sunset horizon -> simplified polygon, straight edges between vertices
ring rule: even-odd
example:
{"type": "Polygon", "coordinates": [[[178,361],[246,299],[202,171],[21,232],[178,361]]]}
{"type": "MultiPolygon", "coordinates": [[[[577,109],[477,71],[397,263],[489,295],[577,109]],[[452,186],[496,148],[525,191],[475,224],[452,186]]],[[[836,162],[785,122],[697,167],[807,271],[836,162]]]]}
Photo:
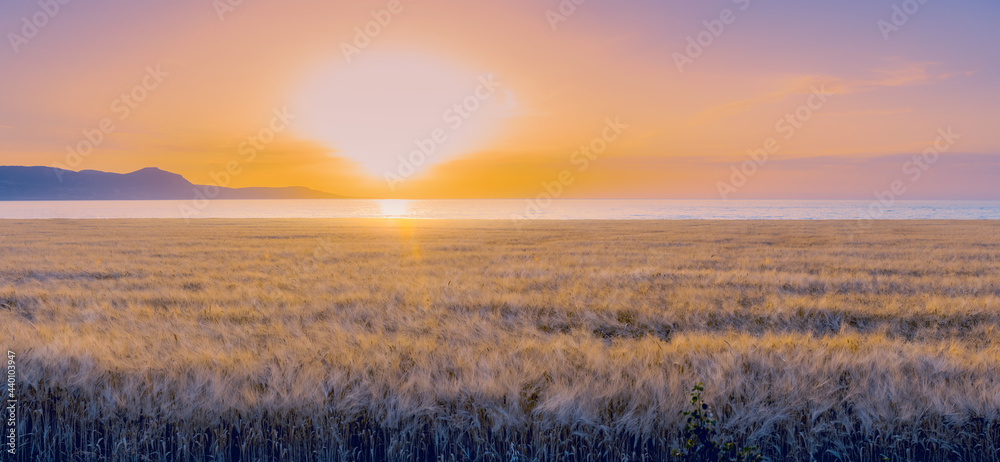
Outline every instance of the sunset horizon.
{"type": "MultiPolygon", "coordinates": [[[[669,201],[676,200],[723,201],[738,200],[757,200],[790,201],[803,200],[836,201],[842,200],[855,201],[877,201],[882,197],[892,192],[892,183],[886,183],[881,189],[875,188],[870,192],[856,189],[849,191],[825,191],[804,193],[788,190],[776,195],[767,194],[763,195],[746,192],[737,197],[716,193],[712,195],[682,194],[653,196],[631,195],[581,196],[560,194],[552,200],[658,200],[669,201]]],[[[321,189],[291,182],[274,184],[251,184],[234,186],[229,182],[217,181],[212,177],[204,184],[195,186],[217,186],[241,188],[306,188],[320,192],[352,199],[379,199],[424,200],[452,199],[479,200],[502,199],[516,200],[520,199],[535,200],[540,196],[549,195],[544,188],[547,183],[553,183],[559,180],[557,175],[552,181],[540,183],[540,192],[536,192],[534,196],[528,195],[506,194],[467,196],[399,196],[388,193],[381,196],[352,196],[331,188],[321,189]]],[[[916,192],[907,189],[904,182],[904,194],[893,194],[892,201],[993,201],[1000,200],[1000,185],[991,190],[978,184],[967,185],[964,189],[944,192],[920,190],[916,192]]],[[[918,165],[914,160],[913,155],[897,155],[888,157],[912,168],[909,177],[902,173],[897,176],[896,181],[911,179],[918,165]]],[[[155,169],[170,173],[175,173],[156,166],[150,166],[131,171],[67,170],[71,172],[98,171],[123,175],[150,169],[155,169]]],[[[35,165],[0,165],[0,167],[43,167],[49,169],[57,169],[60,167],[47,167],[35,165]]]]}

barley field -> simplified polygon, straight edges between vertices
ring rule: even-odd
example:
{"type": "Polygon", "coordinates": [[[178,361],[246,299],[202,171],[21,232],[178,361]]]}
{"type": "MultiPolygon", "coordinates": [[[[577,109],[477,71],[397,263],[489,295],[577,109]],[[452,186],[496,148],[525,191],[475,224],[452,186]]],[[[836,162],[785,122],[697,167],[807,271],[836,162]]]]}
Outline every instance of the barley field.
{"type": "Polygon", "coordinates": [[[18,453],[1,460],[366,461],[384,460],[571,461],[667,460],[682,443],[690,389],[700,382],[721,436],[739,445],[756,446],[766,460],[1000,460],[1000,222],[831,222],[761,221],[533,222],[516,226],[510,222],[372,220],[168,221],[0,221],[0,346],[16,354],[18,453]]]}

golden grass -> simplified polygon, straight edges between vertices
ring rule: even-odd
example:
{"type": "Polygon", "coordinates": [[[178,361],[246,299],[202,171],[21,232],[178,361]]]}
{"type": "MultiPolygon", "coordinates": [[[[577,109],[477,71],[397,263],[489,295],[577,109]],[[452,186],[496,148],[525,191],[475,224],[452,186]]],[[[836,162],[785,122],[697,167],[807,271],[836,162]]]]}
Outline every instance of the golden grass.
{"type": "Polygon", "coordinates": [[[1000,242],[1000,222],[879,222],[862,231],[851,222],[536,222],[518,228],[510,222],[317,220],[313,221],[0,221],[0,337],[19,357],[21,455],[34,459],[307,460],[663,460],[679,440],[684,406],[691,386],[704,381],[723,433],[776,459],[881,460],[881,456],[910,460],[1000,459],[1000,242]]]}

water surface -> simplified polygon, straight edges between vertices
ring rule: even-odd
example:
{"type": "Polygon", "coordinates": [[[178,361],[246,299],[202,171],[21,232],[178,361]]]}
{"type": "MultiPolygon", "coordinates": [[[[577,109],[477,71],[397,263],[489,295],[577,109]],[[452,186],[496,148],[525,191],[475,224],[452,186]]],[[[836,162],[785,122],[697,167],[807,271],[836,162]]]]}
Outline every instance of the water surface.
{"type": "Polygon", "coordinates": [[[819,201],[773,200],[726,201],[716,200],[557,200],[541,204],[524,200],[231,200],[227,201],[60,201],[0,202],[0,219],[54,219],[174,218],[187,219],[218,218],[398,218],[421,219],[538,219],[561,220],[596,219],[660,219],[769,220],[800,219],[808,220],[895,219],[1000,219],[1000,201],[898,201],[887,208],[873,201],[819,201]]]}

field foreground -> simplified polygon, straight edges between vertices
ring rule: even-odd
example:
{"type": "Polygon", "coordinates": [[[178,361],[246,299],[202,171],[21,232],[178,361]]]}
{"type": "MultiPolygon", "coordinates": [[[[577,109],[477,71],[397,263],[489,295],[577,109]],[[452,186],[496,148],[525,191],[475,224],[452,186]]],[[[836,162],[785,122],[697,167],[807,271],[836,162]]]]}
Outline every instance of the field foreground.
{"type": "Polygon", "coordinates": [[[756,446],[771,460],[1000,460],[1000,223],[982,222],[792,222],[537,222],[518,229],[511,222],[451,222],[388,220],[137,221],[0,221],[0,346],[17,354],[18,454],[1,460],[595,460],[664,460],[680,442],[689,390],[701,381],[725,439],[756,446]]]}

